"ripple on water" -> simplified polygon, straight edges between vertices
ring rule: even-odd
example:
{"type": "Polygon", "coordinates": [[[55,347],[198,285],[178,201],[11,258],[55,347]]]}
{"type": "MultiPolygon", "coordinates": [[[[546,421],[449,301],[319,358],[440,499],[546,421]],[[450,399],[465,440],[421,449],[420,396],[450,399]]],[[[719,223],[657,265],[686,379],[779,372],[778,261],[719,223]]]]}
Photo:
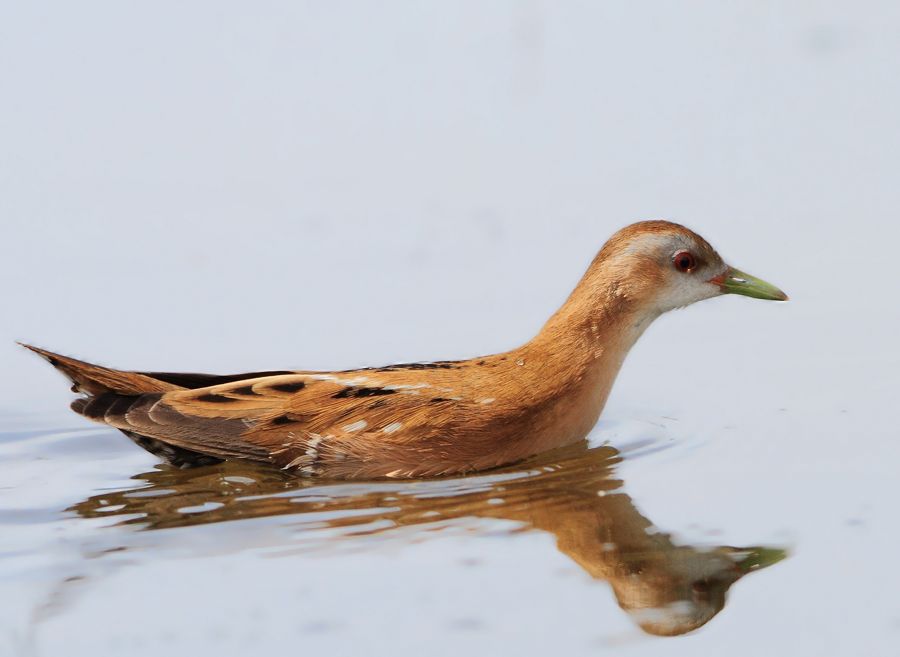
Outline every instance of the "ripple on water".
{"type": "MultiPolygon", "coordinates": [[[[647,633],[678,634],[701,626],[724,606],[724,592],[743,575],[782,559],[785,552],[772,548],[677,544],[642,515],[625,492],[617,469],[623,458],[634,459],[671,448],[665,423],[636,422],[606,423],[605,431],[624,447],[581,444],[554,451],[510,467],[463,477],[414,481],[339,482],[296,478],[280,471],[251,464],[225,463],[185,471],[160,464],[134,475],[126,485],[110,485],[110,475],[85,455],[114,437],[104,432],[30,432],[27,451],[34,455],[52,443],[48,461],[27,463],[33,480],[15,495],[0,495],[0,526],[32,525],[33,533],[22,542],[39,551],[57,543],[60,531],[70,537],[69,551],[47,551],[48,568],[102,573],[104,568],[137,567],[142,563],[169,556],[252,553],[283,557],[326,551],[330,554],[373,549],[373,540],[406,544],[449,533],[513,538],[524,532],[544,532],[555,537],[558,549],[595,579],[608,581],[620,605],[647,633]],[[40,472],[63,466],[68,478],[56,479],[55,504],[21,507],[30,495],[41,496],[40,472]],[[709,593],[696,597],[698,585],[709,593]]],[[[15,440],[0,434],[0,459],[22,456],[23,432],[16,432],[15,440]]],[[[136,455],[128,445],[108,469],[117,472],[136,455]]],[[[8,552],[0,574],[15,568],[15,552],[8,552]]]]}

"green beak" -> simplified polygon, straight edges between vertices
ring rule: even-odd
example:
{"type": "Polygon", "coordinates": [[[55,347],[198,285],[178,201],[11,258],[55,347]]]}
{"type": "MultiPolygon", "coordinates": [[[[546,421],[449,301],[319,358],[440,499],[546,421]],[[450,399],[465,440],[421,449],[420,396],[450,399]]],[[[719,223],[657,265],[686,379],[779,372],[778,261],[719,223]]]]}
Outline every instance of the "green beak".
{"type": "Polygon", "coordinates": [[[722,274],[713,278],[709,282],[719,286],[723,293],[732,293],[765,300],[787,301],[788,297],[784,292],[769,283],[734,268],[730,268],[722,274]]]}
{"type": "Polygon", "coordinates": [[[784,549],[765,547],[754,547],[742,549],[734,549],[731,558],[734,559],[739,570],[744,574],[770,566],[783,560],[788,556],[788,552],[784,549]]]}

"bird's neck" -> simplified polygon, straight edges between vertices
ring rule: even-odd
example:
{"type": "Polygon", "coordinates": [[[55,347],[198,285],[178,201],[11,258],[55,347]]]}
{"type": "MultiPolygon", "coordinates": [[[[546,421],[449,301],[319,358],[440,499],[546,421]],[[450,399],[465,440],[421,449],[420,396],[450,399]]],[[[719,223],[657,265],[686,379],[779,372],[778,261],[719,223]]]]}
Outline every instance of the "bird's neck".
{"type": "Polygon", "coordinates": [[[628,272],[621,271],[611,263],[594,263],[563,305],[545,324],[537,336],[529,343],[529,347],[586,366],[594,364],[602,368],[608,368],[615,362],[620,363],[649,324],[661,314],[629,277],[628,272]]]}
{"type": "Polygon", "coordinates": [[[584,438],[599,418],[621,366],[628,352],[647,327],[660,313],[645,303],[615,277],[591,276],[590,270],[563,306],[550,318],[536,337],[518,351],[518,362],[524,363],[525,376],[544,401],[550,421],[545,432],[551,448],[584,438]]]}

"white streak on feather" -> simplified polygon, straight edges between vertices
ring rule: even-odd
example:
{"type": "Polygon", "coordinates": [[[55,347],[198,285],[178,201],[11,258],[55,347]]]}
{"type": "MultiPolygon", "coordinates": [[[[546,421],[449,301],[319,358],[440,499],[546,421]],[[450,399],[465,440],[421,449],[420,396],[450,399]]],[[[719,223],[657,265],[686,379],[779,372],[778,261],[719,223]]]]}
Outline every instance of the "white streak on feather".
{"type": "Polygon", "coordinates": [[[314,433],[310,433],[311,437],[307,444],[307,448],[305,453],[307,457],[311,457],[314,461],[318,455],[318,451],[317,446],[322,442],[322,436],[314,433]]]}
{"type": "Polygon", "coordinates": [[[287,470],[294,467],[299,465],[307,460],[308,458],[307,454],[302,454],[291,461],[282,468],[283,470],[287,470]]]}
{"type": "Polygon", "coordinates": [[[305,474],[316,474],[314,467],[313,467],[319,455],[318,446],[323,441],[323,436],[313,433],[309,433],[310,437],[306,444],[305,452],[295,458],[281,469],[287,470],[301,465],[298,472],[305,474]]]}
{"type": "Polygon", "coordinates": [[[369,381],[368,377],[361,376],[349,379],[343,378],[328,374],[315,374],[308,377],[314,380],[328,381],[349,387],[354,387],[362,385],[369,381]]]}

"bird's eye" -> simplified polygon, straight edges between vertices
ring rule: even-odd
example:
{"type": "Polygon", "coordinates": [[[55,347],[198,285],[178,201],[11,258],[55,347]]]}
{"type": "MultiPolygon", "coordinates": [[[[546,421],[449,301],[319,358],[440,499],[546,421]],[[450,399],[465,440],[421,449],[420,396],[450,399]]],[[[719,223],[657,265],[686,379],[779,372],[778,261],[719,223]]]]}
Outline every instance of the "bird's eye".
{"type": "Polygon", "coordinates": [[[706,596],[709,594],[711,587],[711,583],[706,580],[698,580],[692,583],[692,589],[696,596],[706,596]]]}
{"type": "Polygon", "coordinates": [[[696,268],[697,264],[695,257],[688,251],[678,251],[673,257],[673,262],[674,266],[679,272],[688,273],[692,271],[696,268]]]}

